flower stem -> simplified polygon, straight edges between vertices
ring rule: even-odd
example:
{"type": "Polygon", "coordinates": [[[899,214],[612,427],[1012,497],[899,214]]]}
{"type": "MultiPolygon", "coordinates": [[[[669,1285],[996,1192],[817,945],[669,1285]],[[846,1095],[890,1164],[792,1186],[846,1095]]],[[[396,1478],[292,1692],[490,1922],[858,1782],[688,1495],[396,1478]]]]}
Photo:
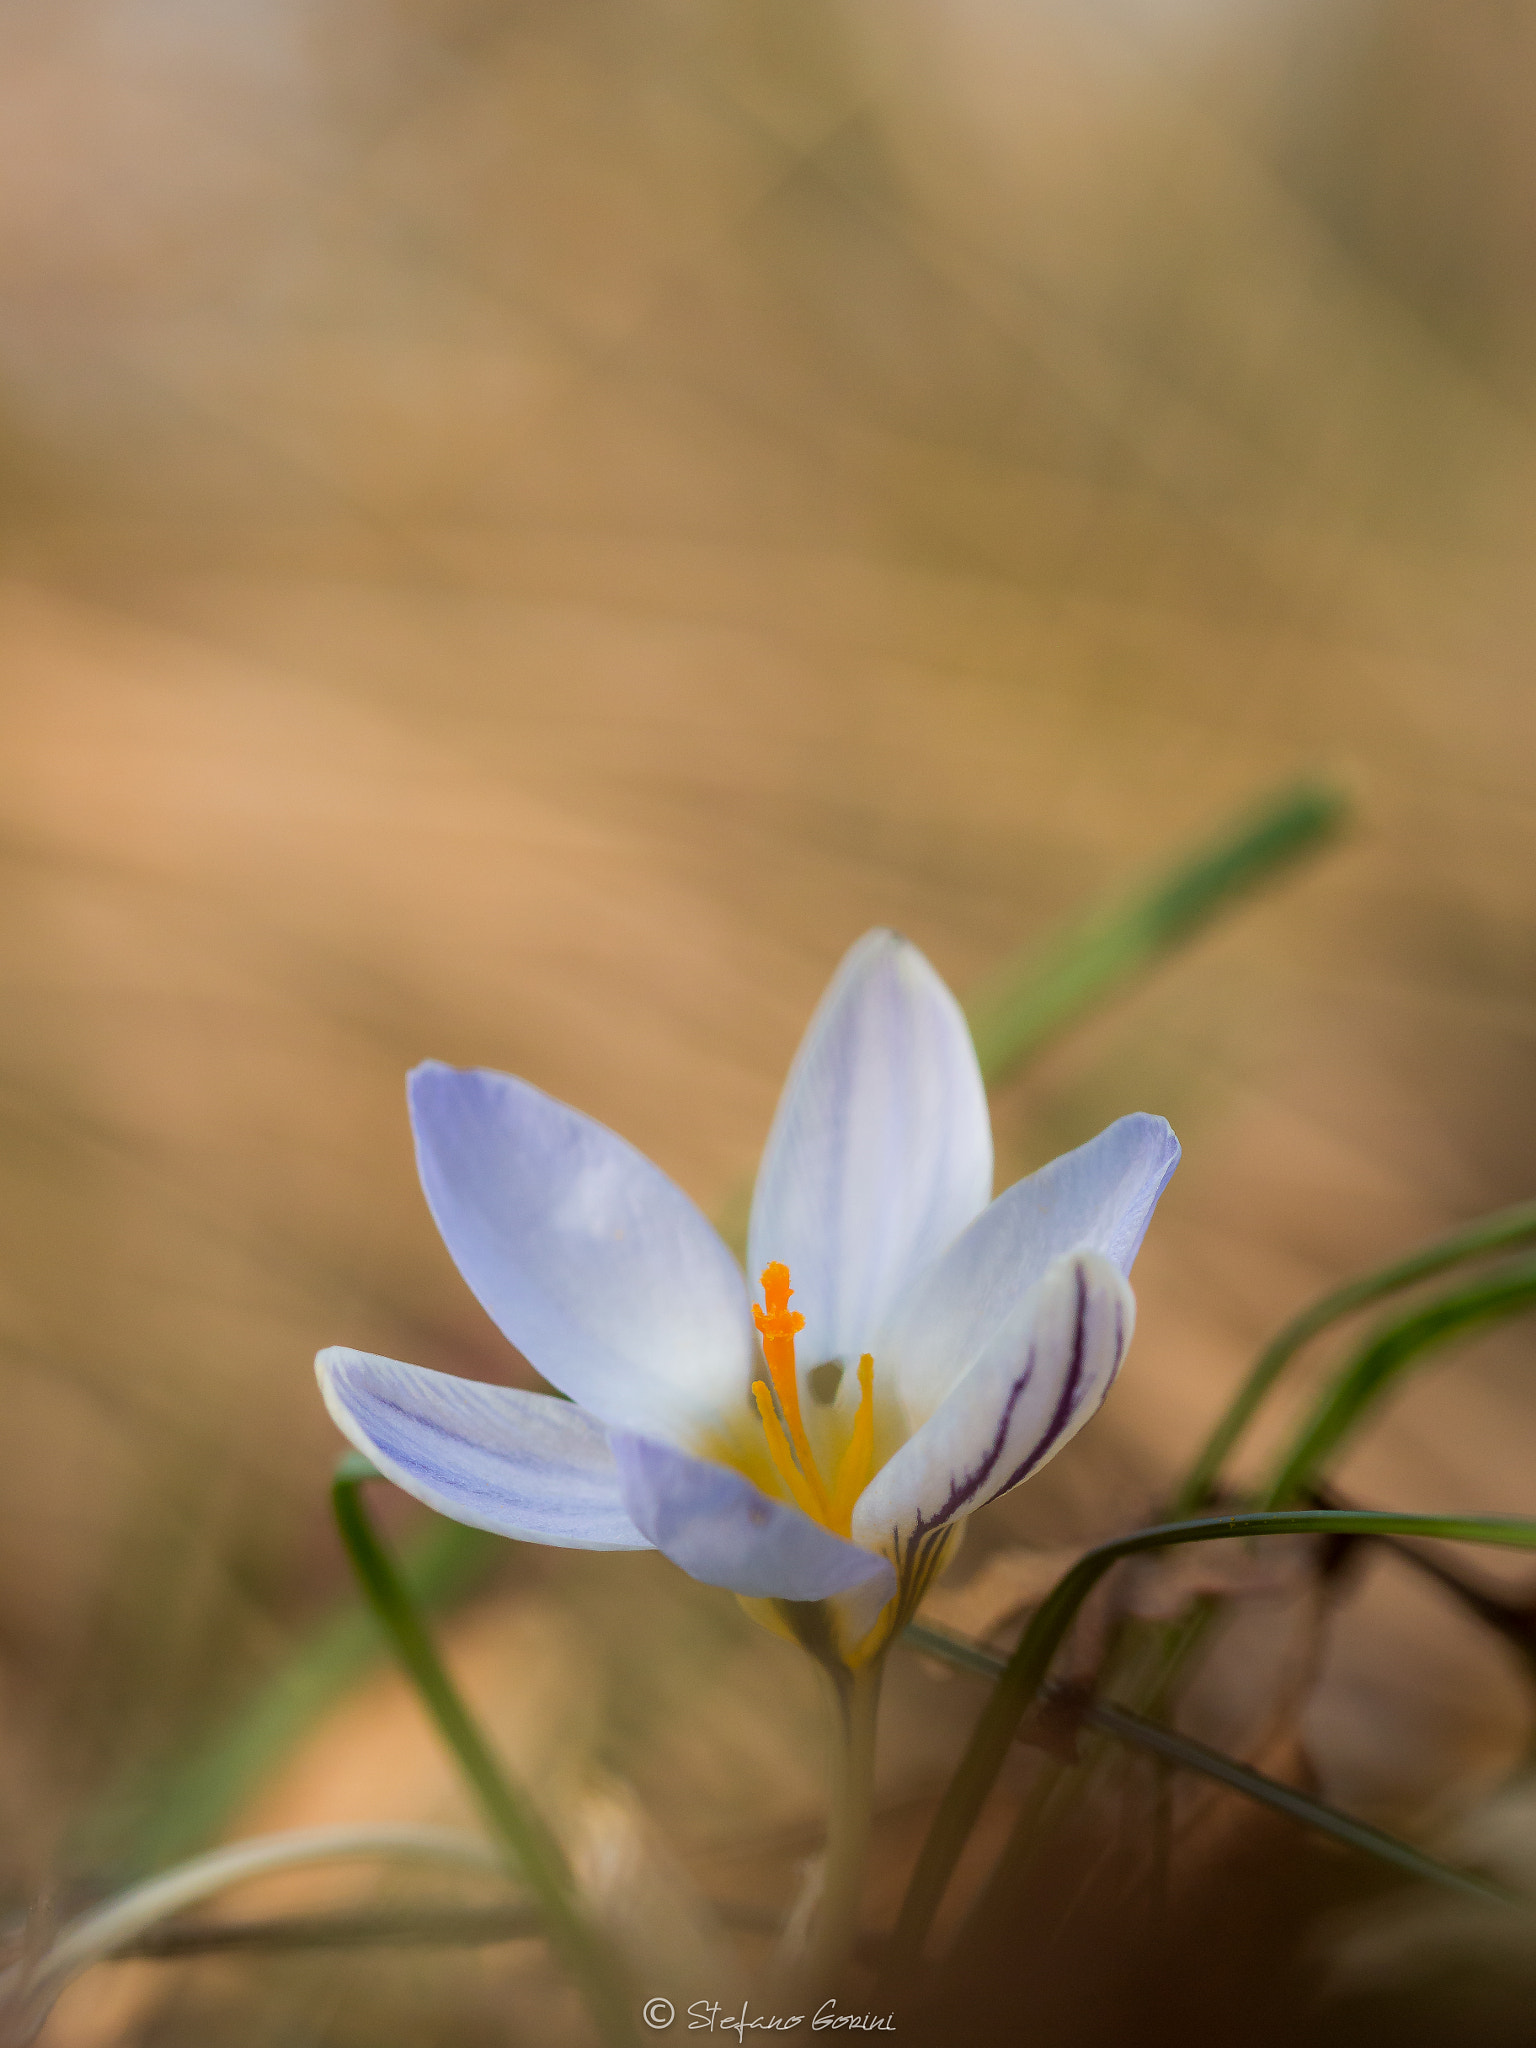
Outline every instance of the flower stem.
{"type": "Polygon", "coordinates": [[[333,1504],[338,1527],[360,1586],[422,1702],[460,1766],[513,1870],[524,1879],[538,1902],[550,1943],[578,1984],[601,2034],[616,2048],[627,2048],[635,2039],[631,1999],[616,1957],[581,1912],[571,1868],[557,1839],[525,1793],[508,1778],[453,1685],[398,1567],[374,1530],[359,1494],[363,1483],[380,1476],[366,1459],[354,1453],[341,1460],[333,1482],[333,1504]]]}
{"type": "Polygon", "coordinates": [[[800,1972],[807,1990],[817,1994],[832,1987],[846,1967],[856,1939],[872,1821],[874,1767],[879,1697],[885,1659],[880,1655],[855,1671],[826,1666],[835,1706],[830,1819],[817,1911],[800,1972]]]}

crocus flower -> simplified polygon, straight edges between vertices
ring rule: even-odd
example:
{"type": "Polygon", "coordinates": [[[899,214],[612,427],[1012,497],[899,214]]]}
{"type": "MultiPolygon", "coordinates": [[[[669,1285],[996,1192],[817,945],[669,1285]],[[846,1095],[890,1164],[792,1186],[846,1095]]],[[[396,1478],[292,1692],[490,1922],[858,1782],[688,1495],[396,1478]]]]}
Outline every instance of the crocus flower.
{"type": "Polygon", "coordinates": [[[471,1381],[338,1347],[320,1353],[316,1368],[332,1418],[385,1476],[444,1515],[518,1539],[587,1550],[657,1548],[697,1579],[770,1604],[800,1632],[815,1611],[818,1637],[850,1665],[870,1657],[910,1613],[944,1560],[960,1520],[1033,1475],[1099,1407],[1125,1355],[1135,1312],[1127,1275],[1180,1148],[1163,1118],[1137,1113],[990,1200],[994,1156],[983,1083],[961,1009],[923,955],[892,932],[872,931],[847,954],[810,1023],[779,1104],[753,1197],[747,1266],[763,1289],[755,1306],[734,1256],[692,1200],[621,1137],[519,1078],[427,1062],[410,1075],[409,1096],[421,1180],[434,1218],[460,1271],[494,1322],[564,1398],[471,1381]]]}

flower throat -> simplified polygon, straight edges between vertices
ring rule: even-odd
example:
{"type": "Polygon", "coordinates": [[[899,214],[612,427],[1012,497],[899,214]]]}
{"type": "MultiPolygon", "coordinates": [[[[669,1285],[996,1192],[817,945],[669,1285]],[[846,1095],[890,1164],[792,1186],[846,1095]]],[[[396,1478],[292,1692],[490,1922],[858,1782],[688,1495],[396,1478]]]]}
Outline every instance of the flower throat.
{"type": "Polygon", "coordinates": [[[853,1507],[869,1481],[874,1460],[873,1356],[864,1353],[859,1362],[860,1401],[850,1439],[838,1462],[830,1490],[822,1478],[804,1428],[800,1407],[795,1348],[796,1334],[804,1327],[805,1317],[787,1306],[792,1292],[788,1265],[773,1261],[760,1275],[765,1306],[752,1308],[771,1385],[756,1379],[752,1388],[772,1462],[795,1503],[811,1518],[844,1538],[850,1534],[853,1507]]]}

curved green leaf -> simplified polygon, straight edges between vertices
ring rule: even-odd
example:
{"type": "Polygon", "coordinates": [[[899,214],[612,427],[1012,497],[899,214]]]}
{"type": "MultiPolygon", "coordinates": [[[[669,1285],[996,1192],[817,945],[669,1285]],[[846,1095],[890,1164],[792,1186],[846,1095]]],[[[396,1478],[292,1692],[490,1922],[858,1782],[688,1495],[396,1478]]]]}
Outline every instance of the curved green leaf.
{"type": "Polygon", "coordinates": [[[1327,1389],[1275,1469],[1259,1505],[1269,1508],[1284,1507],[1304,1495],[1324,1464],[1348,1434],[1407,1368],[1443,1345],[1536,1307],[1536,1261],[1525,1261],[1499,1269],[1442,1296],[1375,1333],[1327,1389]]]}
{"type": "Polygon", "coordinates": [[[1170,1512],[1177,1517],[1196,1513],[1211,1496],[1223,1464],[1270,1391],[1296,1355],[1315,1337],[1338,1321],[1455,1266],[1536,1240],[1536,1202],[1525,1202],[1486,1216],[1411,1254],[1323,1296],[1287,1323],[1259,1356],[1241,1388],[1203,1446],[1174,1497],[1170,1512]]]}

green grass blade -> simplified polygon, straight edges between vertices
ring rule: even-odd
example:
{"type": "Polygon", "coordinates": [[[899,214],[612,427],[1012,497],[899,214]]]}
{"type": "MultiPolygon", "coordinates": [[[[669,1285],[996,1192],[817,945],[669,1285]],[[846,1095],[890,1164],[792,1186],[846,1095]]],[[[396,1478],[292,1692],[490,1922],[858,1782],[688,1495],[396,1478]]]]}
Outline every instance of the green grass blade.
{"type": "MultiPolygon", "coordinates": [[[[1433,1580],[1487,1628],[1501,1636],[1536,1673],[1536,1602],[1502,1596],[1486,1586],[1474,1584],[1442,1558],[1414,1544],[1393,1537],[1378,1537],[1375,1544],[1404,1561],[1411,1569],[1433,1580]]],[[[1338,1509],[1359,1505],[1339,1495],[1330,1485],[1310,1486],[1303,1504],[1338,1509]]]]}
{"type": "Polygon", "coordinates": [[[1329,1326],[1458,1265],[1536,1241],[1536,1202],[1526,1202],[1491,1214],[1320,1298],[1286,1324],[1259,1356],[1241,1388],[1207,1440],[1174,1497],[1170,1511],[1175,1517],[1195,1514],[1210,1498],[1225,1462],[1269,1392],[1298,1353],[1329,1326]]]}
{"type": "Polygon", "coordinates": [[[1276,1467],[1260,1505],[1271,1508],[1284,1507],[1303,1496],[1339,1445],[1410,1366],[1444,1345],[1536,1307],[1536,1261],[1525,1261],[1496,1270],[1445,1294],[1376,1333],[1333,1381],[1276,1467]]]}
{"type": "MultiPolygon", "coordinates": [[[[1073,1709],[1083,1724],[1219,1783],[1249,1799],[1390,1866],[1445,1889],[1499,1903],[1517,1903],[1517,1895],[1487,1879],[1439,1861],[1398,1838],[1358,1820],[1177,1731],[1122,1706],[1089,1698],[1073,1709]]],[[[948,1662],[956,1668],[994,1679],[1002,1677],[1007,1660],[973,1644],[920,1624],[912,1624],[901,1639],[910,1647],[948,1662]]]]}
{"type": "Polygon", "coordinates": [[[1263,883],[1332,840],[1348,815],[1343,793],[1324,785],[1306,782],[1272,796],[1136,891],[1072,924],[1042,948],[1033,946],[990,978],[966,1006],[981,1068],[989,1084],[1004,1079],[1044,1043],[1093,1010],[1263,883]]]}
{"type": "Polygon", "coordinates": [[[891,1954],[914,1968],[949,1881],[1025,1714],[1036,1699],[1056,1653],[1084,1599],[1108,1569],[1125,1557],[1170,1546],[1271,1535],[1346,1534],[1432,1537],[1536,1550],[1536,1520],[1332,1510],[1249,1513],[1168,1524],[1144,1530],[1090,1550],[1066,1573],[1036,1611],[992,1691],[924,1843],[892,1936],[891,1954]]]}
{"type": "Polygon", "coordinates": [[[491,1832],[505,1849],[510,1869],[526,1883],[539,1904],[548,1940],[580,1991],[600,2034],[615,2048],[631,2048],[637,2037],[632,2001],[621,1963],[584,1913],[571,1869],[560,1843],[525,1790],[508,1776],[449,1676],[401,1570],[375,1530],[362,1499],[363,1486],[382,1477],[366,1458],[354,1452],[341,1459],[331,1490],[337,1527],[365,1601],[442,1741],[457,1762],[491,1832]]]}

